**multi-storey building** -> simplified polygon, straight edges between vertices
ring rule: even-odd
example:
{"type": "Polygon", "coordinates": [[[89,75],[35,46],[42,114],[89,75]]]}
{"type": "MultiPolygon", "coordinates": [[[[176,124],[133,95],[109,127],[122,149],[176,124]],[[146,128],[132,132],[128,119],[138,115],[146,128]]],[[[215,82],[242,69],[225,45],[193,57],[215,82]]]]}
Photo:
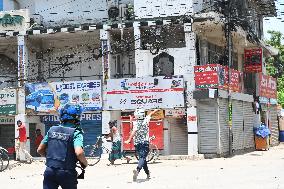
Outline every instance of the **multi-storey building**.
{"type": "MultiPolygon", "coordinates": [[[[153,109],[158,108],[162,110],[150,123],[151,134],[156,135],[156,142],[164,155],[197,155],[197,153],[226,155],[229,151],[229,119],[231,119],[233,140],[232,147],[235,151],[254,147],[252,126],[258,123],[259,118],[252,109],[253,96],[259,96],[264,108],[262,112],[276,136],[275,114],[274,99],[274,91],[270,86],[271,95],[262,92],[258,86],[268,79],[257,72],[265,73],[264,57],[269,56],[275,53],[262,42],[263,32],[263,16],[275,16],[275,5],[272,1],[265,6],[259,1],[234,1],[232,8],[234,14],[229,19],[223,1],[141,0],[128,0],[62,1],[26,0],[4,1],[0,29],[1,37],[0,49],[2,58],[0,64],[10,69],[0,71],[1,87],[17,87],[17,112],[13,112],[13,116],[27,124],[32,142],[33,131],[39,127],[44,133],[52,125],[58,123],[58,117],[55,110],[67,101],[79,102],[86,107],[82,126],[85,130],[87,143],[94,143],[97,135],[108,133],[108,121],[115,119],[120,121],[122,135],[126,136],[130,130],[128,116],[137,108],[153,109]],[[247,71],[246,52],[256,52],[251,49],[261,49],[261,53],[252,55],[261,56],[260,69],[247,71]],[[226,23],[230,23],[233,28],[232,35],[232,62],[230,72],[230,77],[222,72],[227,72],[228,46],[225,29],[226,23]],[[230,93],[227,79],[232,77],[231,82],[230,93]],[[10,16],[10,23],[4,15],[10,16]],[[229,115],[229,101],[232,107],[229,115]]],[[[9,123],[2,127],[4,132],[14,136],[14,132],[9,123]]],[[[125,150],[130,150],[134,147],[125,145],[125,150]]],[[[0,135],[0,140],[7,141],[0,135]]],[[[2,113],[8,118],[8,113],[2,113]]],[[[31,150],[34,150],[31,142],[31,150]]]]}

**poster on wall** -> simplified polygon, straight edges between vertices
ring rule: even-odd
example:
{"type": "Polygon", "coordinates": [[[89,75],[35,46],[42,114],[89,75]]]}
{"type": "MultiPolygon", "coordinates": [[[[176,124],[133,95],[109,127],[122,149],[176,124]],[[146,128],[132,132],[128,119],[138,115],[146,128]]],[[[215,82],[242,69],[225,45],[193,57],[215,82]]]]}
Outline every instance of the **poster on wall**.
{"type": "Polygon", "coordinates": [[[270,76],[264,75],[261,73],[259,73],[259,95],[260,97],[264,97],[268,98],[277,99],[277,84],[276,79],[270,76]]]}
{"type": "Polygon", "coordinates": [[[4,90],[0,90],[0,115],[16,115],[16,106],[17,102],[16,89],[6,89],[4,90]]]}
{"type": "Polygon", "coordinates": [[[25,52],[24,45],[19,45],[18,48],[18,75],[20,86],[23,86],[24,85],[25,73],[26,75],[25,70],[25,52]]]}
{"type": "Polygon", "coordinates": [[[256,48],[258,49],[245,49],[244,52],[244,72],[249,73],[258,73],[262,72],[262,49],[260,48],[256,48]]]}
{"type": "Polygon", "coordinates": [[[184,82],[183,77],[179,76],[174,76],[170,78],[161,76],[157,77],[140,78],[122,79],[112,79],[108,80],[107,86],[106,101],[106,110],[133,110],[139,108],[150,109],[161,108],[165,108],[184,107],[184,82]]]}
{"type": "Polygon", "coordinates": [[[42,83],[30,84],[26,84],[26,109],[30,112],[41,112],[45,113],[50,112],[55,112],[66,104],[70,103],[79,104],[87,111],[98,110],[102,108],[101,85],[101,80],[90,80],[88,81],[61,82],[42,83]]]}

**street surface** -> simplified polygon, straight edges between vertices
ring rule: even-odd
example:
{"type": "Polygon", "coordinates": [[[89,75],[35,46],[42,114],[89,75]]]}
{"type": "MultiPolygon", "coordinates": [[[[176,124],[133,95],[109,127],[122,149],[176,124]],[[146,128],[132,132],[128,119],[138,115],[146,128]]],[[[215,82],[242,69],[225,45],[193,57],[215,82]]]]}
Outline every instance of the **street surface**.
{"type": "MultiPolygon", "coordinates": [[[[276,189],[284,189],[284,144],[266,151],[258,151],[226,159],[222,158],[216,159],[201,160],[195,161],[189,160],[175,161],[177,160],[161,161],[149,165],[152,175],[152,179],[148,181],[144,172],[141,172],[136,183],[132,183],[132,171],[136,166],[136,164],[124,164],[126,161],[117,161],[115,166],[107,166],[107,160],[99,162],[97,166],[89,167],[86,171],[85,180],[79,180],[78,189],[114,189],[118,188],[129,189],[200,189],[276,189]]],[[[0,185],[2,189],[16,189],[20,188],[31,189],[38,189],[42,188],[42,174],[45,168],[42,162],[37,161],[32,164],[23,164],[5,172],[0,173],[0,185]]]]}

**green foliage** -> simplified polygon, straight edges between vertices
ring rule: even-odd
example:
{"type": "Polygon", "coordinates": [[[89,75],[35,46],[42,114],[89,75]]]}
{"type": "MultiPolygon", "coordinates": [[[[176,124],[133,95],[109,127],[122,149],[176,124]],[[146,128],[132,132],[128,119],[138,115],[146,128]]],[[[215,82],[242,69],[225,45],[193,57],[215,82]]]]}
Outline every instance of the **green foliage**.
{"type": "Polygon", "coordinates": [[[278,49],[279,50],[279,54],[277,56],[271,57],[266,60],[267,64],[266,67],[268,75],[272,76],[276,78],[277,78],[277,85],[278,101],[282,106],[284,109],[284,46],[281,41],[284,39],[282,33],[278,31],[269,31],[267,32],[271,35],[270,40],[267,41],[268,44],[278,49]]]}

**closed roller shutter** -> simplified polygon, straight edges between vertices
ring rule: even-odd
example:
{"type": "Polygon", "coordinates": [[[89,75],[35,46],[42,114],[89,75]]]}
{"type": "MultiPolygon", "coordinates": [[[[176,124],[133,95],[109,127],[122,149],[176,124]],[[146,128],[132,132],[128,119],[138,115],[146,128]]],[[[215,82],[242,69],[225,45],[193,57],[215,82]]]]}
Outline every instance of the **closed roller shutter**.
{"type": "Polygon", "coordinates": [[[239,150],[243,149],[244,138],[243,129],[244,131],[243,108],[243,103],[242,101],[232,100],[232,124],[233,142],[233,150],[239,150]]]}
{"type": "Polygon", "coordinates": [[[228,100],[226,99],[219,99],[219,113],[220,131],[220,152],[223,154],[227,152],[229,152],[229,135],[228,118],[228,100]]]}
{"type": "Polygon", "coordinates": [[[1,146],[7,149],[8,148],[10,148],[14,146],[15,130],[15,125],[9,124],[5,125],[0,125],[0,146],[1,146]]]}
{"type": "Polygon", "coordinates": [[[198,101],[197,103],[198,117],[198,133],[199,149],[199,153],[206,154],[216,154],[217,152],[217,125],[218,127],[217,120],[217,105],[216,100],[211,99],[213,100],[202,101],[198,101]]]}
{"type": "Polygon", "coordinates": [[[252,105],[250,102],[245,102],[243,103],[244,119],[244,148],[253,148],[255,146],[254,141],[253,124],[254,126],[254,114],[253,110],[252,105]]]}
{"type": "Polygon", "coordinates": [[[83,121],[81,122],[81,126],[84,132],[84,146],[88,145],[92,145],[95,144],[96,141],[98,136],[100,136],[102,133],[102,121],[100,120],[94,120],[92,121],[83,121]]]}
{"type": "Polygon", "coordinates": [[[187,155],[188,153],[188,137],[187,126],[183,119],[177,119],[171,118],[169,119],[170,127],[170,147],[171,145],[170,154],[173,155],[187,155]]]}
{"type": "Polygon", "coordinates": [[[279,142],[279,130],[277,116],[277,106],[275,105],[271,105],[269,109],[269,117],[271,133],[271,145],[274,146],[278,145],[279,144],[278,140],[279,142]]]}

